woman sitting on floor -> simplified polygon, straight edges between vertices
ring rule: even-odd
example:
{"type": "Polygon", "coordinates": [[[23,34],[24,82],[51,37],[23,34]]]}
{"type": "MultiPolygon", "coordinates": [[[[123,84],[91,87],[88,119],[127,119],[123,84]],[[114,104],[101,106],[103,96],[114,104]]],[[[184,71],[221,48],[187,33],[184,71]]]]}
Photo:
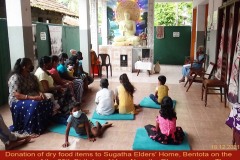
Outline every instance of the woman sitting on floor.
{"type": "Polygon", "coordinates": [[[156,126],[150,125],[146,125],[145,128],[150,138],[153,139],[153,140],[163,144],[181,144],[184,138],[184,133],[181,127],[176,127],[176,122],[177,116],[176,118],[176,113],[173,108],[173,102],[171,98],[167,96],[165,96],[162,101],[161,108],[159,112],[160,114],[156,119],[156,126]]]}
{"type": "Polygon", "coordinates": [[[49,120],[52,115],[53,104],[50,99],[46,99],[45,95],[39,90],[39,86],[37,78],[31,73],[34,69],[32,61],[28,58],[19,58],[16,62],[12,71],[8,82],[9,90],[9,102],[10,108],[12,115],[13,125],[10,127],[11,131],[17,131],[21,133],[27,132],[29,134],[40,134],[44,132],[48,125],[49,120]]]}
{"type": "Polygon", "coordinates": [[[55,87],[54,82],[51,76],[47,71],[47,70],[51,68],[51,58],[47,56],[43,56],[45,57],[40,58],[39,62],[39,66],[35,72],[34,75],[37,77],[39,85],[40,91],[44,93],[44,94],[47,98],[52,100],[54,102],[53,111],[54,111],[53,114],[55,114],[57,113],[59,108],[60,108],[59,104],[57,102],[58,97],[56,97],[61,90],[60,86],[56,86],[55,87]],[[55,100],[56,98],[56,102],[55,100]]]}
{"type": "Polygon", "coordinates": [[[81,53],[79,50],[76,54],[76,55],[71,56],[69,59],[70,64],[74,67],[74,71],[73,75],[77,77],[78,77],[83,80],[84,84],[84,90],[87,91],[88,89],[88,85],[89,85],[94,81],[93,77],[89,76],[89,74],[83,70],[83,65],[82,67],[83,61],[82,51],[81,53]]]}
{"type": "Polygon", "coordinates": [[[53,84],[55,83],[51,75],[47,70],[49,70],[52,68],[51,57],[47,56],[45,56],[41,58],[39,62],[39,66],[35,73],[35,76],[38,78],[40,89],[43,93],[44,92],[47,97],[53,99],[51,100],[55,102],[54,105],[54,109],[53,107],[54,114],[58,113],[58,111],[65,112],[69,111],[68,110],[68,105],[72,102],[71,99],[72,96],[67,88],[63,88],[62,86],[53,84]]]}
{"type": "Polygon", "coordinates": [[[58,56],[54,55],[51,57],[52,61],[52,68],[49,70],[48,71],[51,75],[53,79],[55,84],[58,85],[62,86],[64,88],[68,88],[73,96],[74,96],[73,98],[74,102],[76,98],[75,99],[74,89],[74,85],[72,81],[66,80],[61,78],[57,70],[57,67],[59,63],[59,59],[58,56]]]}
{"type": "Polygon", "coordinates": [[[63,53],[59,55],[59,58],[60,62],[58,66],[57,65],[57,70],[61,78],[63,78],[63,79],[72,81],[74,85],[74,92],[76,96],[76,101],[81,103],[82,101],[82,97],[84,89],[83,88],[84,84],[82,80],[76,77],[73,77],[69,75],[67,67],[66,67],[64,62],[68,59],[68,55],[65,53],[63,53]]]}

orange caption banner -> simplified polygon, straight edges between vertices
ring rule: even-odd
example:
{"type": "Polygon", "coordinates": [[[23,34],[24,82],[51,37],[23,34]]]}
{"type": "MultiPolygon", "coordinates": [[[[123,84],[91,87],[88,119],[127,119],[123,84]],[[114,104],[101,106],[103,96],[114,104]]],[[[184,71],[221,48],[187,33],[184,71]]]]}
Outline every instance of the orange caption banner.
{"type": "Polygon", "coordinates": [[[124,151],[75,151],[26,151],[22,151],[14,150],[12,151],[0,151],[0,160],[57,160],[112,160],[238,160],[240,156],[240,151],[180,151],[124,151]]]}

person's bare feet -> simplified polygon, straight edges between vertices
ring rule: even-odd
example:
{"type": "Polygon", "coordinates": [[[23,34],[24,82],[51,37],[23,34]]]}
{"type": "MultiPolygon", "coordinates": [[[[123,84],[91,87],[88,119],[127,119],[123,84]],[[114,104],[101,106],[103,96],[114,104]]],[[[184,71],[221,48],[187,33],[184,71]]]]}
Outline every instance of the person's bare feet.
{"type": "Polygon", "coordinates": [[[29,136],[25,136],[27,137],[18,137],[16,141],[11,141],[7,144],[5,144],[5,148],[6,150],[10,150],[23,145],[29,143],[31,141],[31,137],[29,136]]]}
{"type": "Polygon", "coordinates": [[[137,113],[138,113],[142,111],[144,109],[138,104],[139,105],[134,104],[136,114],[137,113]]]}
{"type": "Polygon", "coordinates": [[[141,104],[134,104],[135,109],[139,109],[137,110],[142,111],[143,108],[139,105],[141,104]]]}
{"type": "Polygon", "coordinates": [[[29,136],[32,138],[37,138],[41,135],[37,134],[34,133],[29,136]]]}
{"type": "Polygon", "coordinates": [[[31,138],[31,136],[21,136],[17,137],[17,140],[15,141],[18,141],[26,139],[31,138]]]}
{"type": "Polygon", "coordinates": [[[179,83],[184,82],[185,82],[185,78],[183,78],[179,80],[179,83]]]}
{"type": "Polygon", "coordinates": [[[141,108],[138,108],[137,107],[136,112],[140,112],[144,109],[141,108]]]}
{"type": "Polygon", "coordinates": [[[114,125],[111,123],[106,122],[104,125],[105,126],[108,128],[108,127],[112,127],[114,125]]]}

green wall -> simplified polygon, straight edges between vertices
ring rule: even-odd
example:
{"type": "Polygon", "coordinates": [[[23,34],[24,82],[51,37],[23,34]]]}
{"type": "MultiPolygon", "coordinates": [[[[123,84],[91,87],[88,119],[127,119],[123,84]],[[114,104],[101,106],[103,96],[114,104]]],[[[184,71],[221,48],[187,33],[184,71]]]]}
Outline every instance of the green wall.
{"type": "MultiPolygon", "coordinates": [[[[36,32],[37,48],[37,52],[38,58],[39,58],[43,56],[51,55],[51,46],[49,28],[48,30],[48,25],[53,25],[55,24],[37,23],[36,24],[36,32]],[[40,38],[40,34],[41,32],[45,32],[46,34],[46,40],[41,40],[40,38]]],[[[79,27],[67,26],[63,26],[62,31],[62,51],[68,53],[68,55],[70,55],[69,50],[71,49],[80,50],[80,44],[79,31],[79,27]]]]}
{"type": "Polygon", "coordinates": [[[191,35],[191,27],[189,26],[168,26],[164,27],[164,38],[162,39],[157,39],[156,36],[156,26],[154,29],[155,33],[154,40],[154,62],[155,64],[157,60],[158,62],[159,60],[160,64],[163,64],[182,65],[184,62],[186,56],[190,56],[191,35]],[[181,36],[177,37],[173,37],[173,32],[179,32],[181,36]]]}
{"type": "Polygon", "coordinates": [[[71,53],[69,53],[70,49],[74,49],[79,51],[80,49],[80,44],[79,31],[79,27],[65,26],[63,26],[62,40],[63,46],[62,45],[63,49],[63,53],[64,52],[69,54],[71,53]]]}
{"type": "Polygon", "coordinates": [[[8,86],[7,84],[8,76],[10,72],[11,68],[10,64],[11,64],[10,60],[10,56],[8,40],[8,36],[7,23],[6,19],[0,19],[0,56],[0,105],[7,103],[8,99],[8,86]]]}
{"type": "MultiPolygon", "coordinates": [[[[6,19],[0,19],[0,76],[0,105],[2,105],[8,102],[8,87],[7,83],[8,79],[8,76],[11,70],[10,55],[8,40],[8,36],[7,23],[6,19]]],[[[48,25],[50,24],[40,23],[35,23],[36,25],[36,34],[37,54],[37,58],[47,55],[51,55],[50,35],[49,32],[48,25]],[[46,35],[46,40],[41,40],[40,37],[40,33],[45,31],[46,35]]],[[[79,29],[79,27],[63,26],[62,43],[63,41],[63,51],[68,53],[69,55],[69,50],[72,49],[80,50],[79,29]]]]}
{"type": "Polygon", "coordinates": [[[48,24],[42,23],[36,23],[36,37],[37,51],[37,55],[38,59],[41,57],[51,55],[51,49],[50,36],[48,26],[48,24]],[[41,32],[45,32],[46,34],[46,40],[41,40],[40,34],[41,32]]]}

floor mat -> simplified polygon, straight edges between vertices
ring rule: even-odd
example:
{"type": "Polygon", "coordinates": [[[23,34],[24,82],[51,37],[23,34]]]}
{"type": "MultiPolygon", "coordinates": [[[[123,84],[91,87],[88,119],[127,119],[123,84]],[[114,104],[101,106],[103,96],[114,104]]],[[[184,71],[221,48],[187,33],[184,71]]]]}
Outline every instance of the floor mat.
{"type": "MultiPolygon", "coordinates": [[[[66,125],[60,124],[56,124],[54,125],[50,127],[49,126],[49,131],[61,134],[64,134],[65,136],[66,125]]],[[[69,132],[69,136],[79,137],[80,138],[87,139],[87,135],[80,136],[80,135],[76,133],[74,128],[72,127],[71,127],[69,132]]],[[[97,121],[102,124],[104,124],[107,122],[103,120],[101,120],[91,119],[91,120],[95,126],[95,122],[97,121]]]]}
{"type": "MultiPolygon", "coordinates": [[[[139,105],[144,108],[151,108],[160,109],[161,105],[157,104],[149,97],[144,97],[141,101],[139,105]]],[[[176,104],[176,100],[173,100],[173,108],[175,108],[176,104]]]]}
{"type": "Polygon", "coordinates": [[[136,132],[136,133],[133,144],[132,149],[135,150],[190,150],[190,145],[189,145],[187,136],[186,132],[184,132],[185,134],[184,140],[182,144],[178,145],[172,145],[168,144],[168,145],[161,144],[149,138],[149,137],[145,128],[138,128],[136,132]]]}
{"type": "Polygon", "coordinates": [[[95,110],[92,117],[93,119],[108,120],[134,120],[134,114],[122,114],[116,113],[109,115],[100,115],[96,113],[96,112],[95,110]]]}

